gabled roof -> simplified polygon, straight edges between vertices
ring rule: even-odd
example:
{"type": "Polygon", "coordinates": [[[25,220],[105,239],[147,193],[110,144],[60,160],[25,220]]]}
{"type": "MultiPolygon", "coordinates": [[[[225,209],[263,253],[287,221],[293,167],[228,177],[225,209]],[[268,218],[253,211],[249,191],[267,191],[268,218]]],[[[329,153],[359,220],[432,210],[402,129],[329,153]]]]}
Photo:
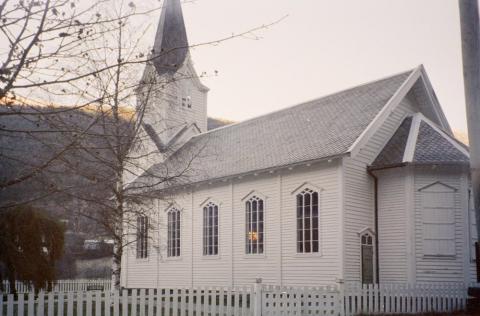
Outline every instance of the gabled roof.
{"type": "Polygon", "coordinates": [[[347,154],[349,149],[414,71],[409,71],[367,84],[366,84],[272,113],[239,123],[220,128],[195,136],[169,158],[165,163],[156,165],[146,172],[140,182],[150,176],[161,177],[173,172],[183,172],[188,165],[189,170],[187,179],[188,183],[207,181],[257,171],[263,171],[293,164],[337,157],[347,154]]]}
{"type": "Polygon", "coordinates": [[[409,164],[444,164],[469,165],[469,155],[468,150],[465,146],[445,132],[421,114],[417,113],[412,117],[407,117],[405,119],[370,167],[372,170],[409,164]]]}
{"type": "Polygon", "coordinates": [[[409,162],[428,163],[432,161],[463,163],[468,162],[468,151],[452,138],[450,128],[436,98],[430,97],[433,93],[424,69],[420,66],[413,70],[346,90],[308,102],[242,122],[213,130],[193,137],[163,163],[155,165],[136,181],[140,186],[146,182],[150,185],[153,179],[161,179],[182,174],[182,180],[168,185],[188,184],[222,179],[252,173],[258,173],[289,166],[336,158],[346,155],[356,155],[365,142],[378,130],[391,112],[411,90],[415,98],[421,98],[420,110],[426,114],[429,118],[419,113],[414,117],[405,120],[377,159],[373,167],[409,162]],[[414,139],[411,130],[419,130],[414,139]],[[420,119],[429,124],[425,126],[420,123],[420,119]],[[439,150],[432,142],[440,144],[439,150]]]}
{"type": "Polygon", "coordinates": [[[180,0],[164,0],[162,11],[156,34],[153,49],[153,63],[158,74],[161,75],[165,73],[175,73],[187,58],[189,46],[187,36],[180,0]]]}

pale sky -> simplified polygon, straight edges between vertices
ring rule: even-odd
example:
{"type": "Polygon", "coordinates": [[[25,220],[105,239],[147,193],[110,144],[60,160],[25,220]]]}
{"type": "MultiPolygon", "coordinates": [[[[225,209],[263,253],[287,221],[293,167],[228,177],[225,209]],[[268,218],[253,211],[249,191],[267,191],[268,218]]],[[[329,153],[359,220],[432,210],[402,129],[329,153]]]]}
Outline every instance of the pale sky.
{"type": "Polygon", "coordinates": [[[283,16],[288,15],[282,22],[258,33],[260,40],[238,39],[225,42],[220,45],[196,48],[192,53],[197,71],[212,73],[218,69],[218,76],[202,80],[210,89],[208,107],[209,116],[238,120],[250,118],[413,68],[420,64],[424,64],[443,108],[453,129],[466,131],[458,9],[456,0],[244,0],[197,0],[183,5],[189,40],[193,44],[214,40],[277,20],[283,16]]]}

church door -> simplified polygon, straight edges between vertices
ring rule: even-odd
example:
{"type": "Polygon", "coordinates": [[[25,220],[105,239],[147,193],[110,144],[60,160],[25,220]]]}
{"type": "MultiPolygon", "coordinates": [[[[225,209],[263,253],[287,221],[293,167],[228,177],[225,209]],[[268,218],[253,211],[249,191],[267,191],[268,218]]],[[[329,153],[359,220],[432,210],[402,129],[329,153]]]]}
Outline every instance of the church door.
{"type": "Polygon", "coordinates": [[[361,250],[362,284],[370,284],[374,283],[374,265],[373,236],[368,233],[361,235],[361,250]]]}

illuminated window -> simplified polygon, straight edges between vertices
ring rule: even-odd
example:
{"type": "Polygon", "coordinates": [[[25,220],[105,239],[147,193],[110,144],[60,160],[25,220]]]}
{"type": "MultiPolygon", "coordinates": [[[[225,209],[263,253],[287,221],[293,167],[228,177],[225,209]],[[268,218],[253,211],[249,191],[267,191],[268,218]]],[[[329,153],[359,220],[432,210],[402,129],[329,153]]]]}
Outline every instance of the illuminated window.
{"type": "Polygon", "coordinates": [[[181,251],[180,242],[181,241],[180,234],[181,214],[179,210],[172,208],[168,213],[168,251],[168,257],[176,257],[180,256],[180,249],[181,251]]]}
{"type": "Polygon", "coordinates": [[[256,196],[254,196],[246,202],[246,254],[262,254],[264,251],[264,201],[256,196]]]}
{"type": "Polygon", "coordinates": [[[318,193],[308,189],[306,189],[297,195],[297,248],[297,253],[315,253],[319,252],[319,216],[318,197],[318,193]]]}
{"type": "Polygon", "coordinates": [[[207,256],[210,255],[218,255],[218,206],[210,201],[203,209],[203,254],[207,256]]]}

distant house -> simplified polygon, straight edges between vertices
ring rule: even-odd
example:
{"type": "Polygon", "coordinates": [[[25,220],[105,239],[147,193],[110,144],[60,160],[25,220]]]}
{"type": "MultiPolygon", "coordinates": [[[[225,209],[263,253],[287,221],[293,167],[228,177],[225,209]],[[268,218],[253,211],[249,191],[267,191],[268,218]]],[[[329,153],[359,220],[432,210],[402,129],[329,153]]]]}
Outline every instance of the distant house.
{"type": "Polygon", "coordinates": [[[148,103],[143,129],[150,137],[149,147],[158,151],[157,157],[144,163],[145,174],[137,179],[129,179],[131,185],[154,182],[153,175],[192,163],[188,181],[158,188],[159,195],[150,201],[156,213],[139,218],[131,248],[125,250],[122,262],[122,286],[130,288],[250,284],[260,277],[264,283],[282,285],[319,285],[353,281],[366,283],[381,282],[468,282],[474,279],[473,248],[475,228],[469,212],[469,153],[467,147],[455,139],[423,66],[395,75],[246,121],[207,131],[207,88],[197,79],[187,47],[188,43],[179,0],[166,0],[155,40],[154,52],[172,52],[160,55],[145,69],[145,78],[175,78],[179,75],[194,79],[176,81],[157,101],[148,103]],[[167,143],[175,151],[165,151],[167,143]],[[191,160],[192,153],[201,153],[191,160]]]}

